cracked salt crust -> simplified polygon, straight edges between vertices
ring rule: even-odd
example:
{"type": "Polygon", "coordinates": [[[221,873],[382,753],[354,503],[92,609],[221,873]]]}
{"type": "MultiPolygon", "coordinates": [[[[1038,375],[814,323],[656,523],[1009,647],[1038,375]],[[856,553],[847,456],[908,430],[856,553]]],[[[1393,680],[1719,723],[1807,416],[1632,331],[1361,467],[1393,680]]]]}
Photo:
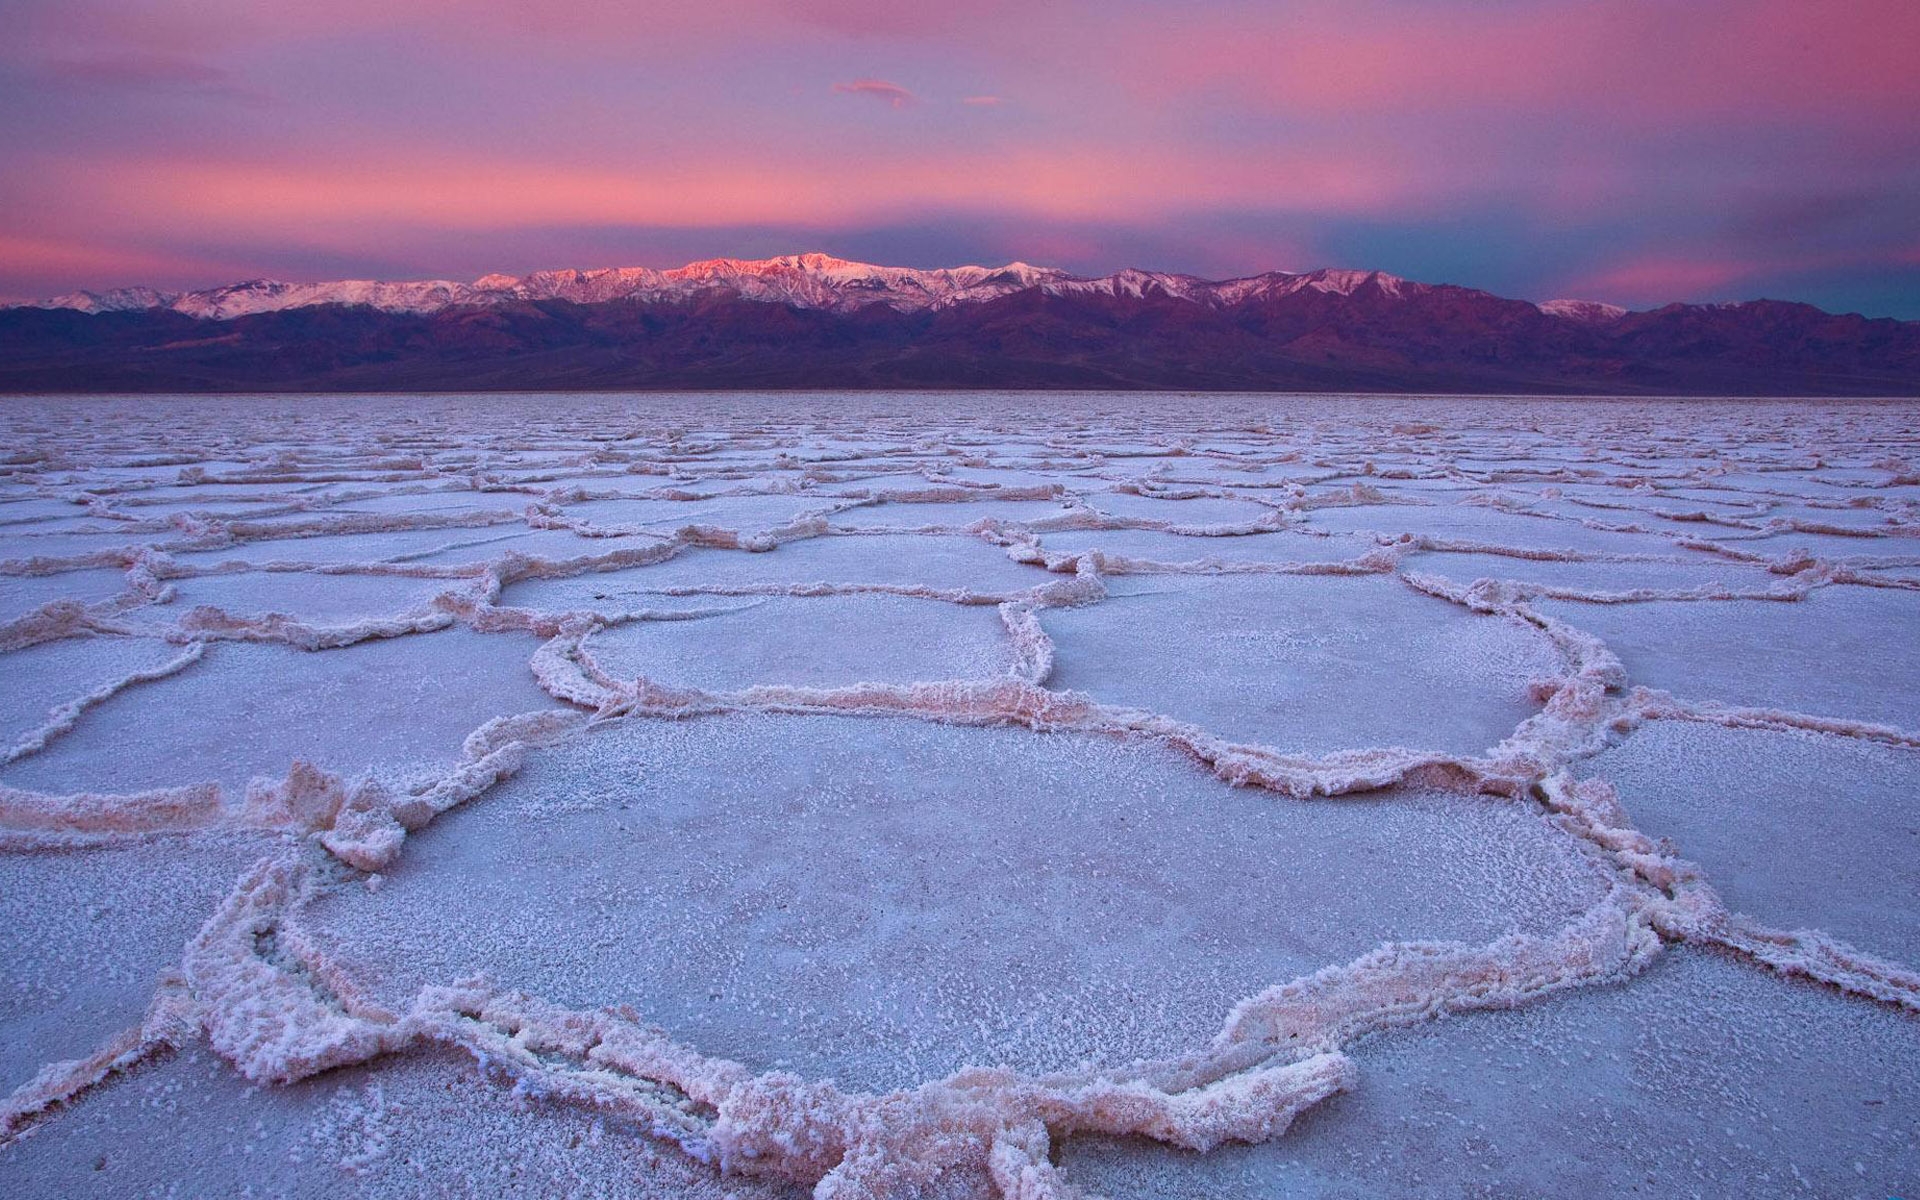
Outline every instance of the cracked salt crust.
{"type": "Polygon", "coordinates": [[[1920,981],[1904,896],[1913,756],[1917,439],[1898,405],[1232,399],[1195,413],[1121,397],[1046,397],[1062,417],[1036,438],[1028,397],[862,398],[417,400],[399,425],[352,399],[41,400],[0,471],[0,650],[9,746],[0,765],[0,854],[10,948],[0,998],[0,1183],[9,1194],[309,1192],[887,1196],[1234,1195],[1624,1190],[1654,1179],[1705,1192],[1893,1192],[1919,1173],[1920,981]]]}

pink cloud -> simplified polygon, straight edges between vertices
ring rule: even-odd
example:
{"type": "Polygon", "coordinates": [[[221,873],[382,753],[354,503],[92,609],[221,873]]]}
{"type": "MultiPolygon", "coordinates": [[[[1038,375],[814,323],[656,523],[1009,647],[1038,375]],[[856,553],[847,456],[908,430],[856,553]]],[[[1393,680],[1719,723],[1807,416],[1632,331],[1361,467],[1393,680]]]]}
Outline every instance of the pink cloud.
{"type": "Polygon", "coordinates": [[[1474,112],[1511,106],[1668,122],[1791,114],[1880,113],[1911,130],[1920,96],[1920,72],[1912,67],[1920,36],[1920,6],[1905,0],[1688,0],[1600,0],[1574,5],[1484,10],[1465,20],[1458,10],[1427,12],[1379,0],[1315,1],[1251,22],[1238,16],[1195,19],[1173,30],[1159,20],[1135,26],[1125,39],[1128,55],[1143,88],[1170,91],[1231,89],[1245,99],[1298,113],[1474,112]]]}
{"type": "Polygon", "coordinates": [[[33,215],[39,231],[111,228],[127,235],[172,239],[281,241],[353,254],[377,239],[404,239],[407,229],[464,230],[502,236],[509,230],[567,225],[702,228],[755,224],[850,228],[941,212],[974,212],[1065,221],[1151,222],[1198,210],[1245,205],[1254,197],[1276,198],[1298,212],[1382,209],[1417,185],[1356,161],[1288,153],[1219,163],[1187,147],[987,143],[967,148],[938,143],[889,154],[884,171],[849,173],[842,158],[823,158],[805,143],[738,154],[723,146],[643,170],[541,157],[493,156],[402,144],[311,149],[296,159],[266,154],[227,158],[190,154],[43,160],[13,187],[14,211],[33,215]],[[1174,177],[1185,181],[1176,192],[1163,185],[1174,177]]]}
{"type": "Polygon", "coordinates": [[[0,263],[4,263],[9,285],[20,290],[22,295],[37,299],[78,286],[106,287],[129,284],[151,279],[177,278],[212,272],[214,276],[245,274],[240,265],[215,258],[184,257],[89,237],[60,237],[16,236],[0,232],[0,263]]]}
{"type": "Polygon", "coordinates": [[[863,79],[849,82],[834,83],[832,90],[837,94],[845,94],[869,96],[896,109],[908,107],[918,100],[911,91],[897,84],[883,80],[863,79]]]}
{"type": "Polygon", "coordinates": [[[50,59],[41,64],[40,76],[51,81],[89,89],[108,88],[147,92],[197,95],[252,104],[270,103],[272,96],[241,81],[233,72],[190,57],[165,53],[125,52],[83,57],[50,59]]]}
{"type": "MultiPolygon", "coordinates": [[[[518,230],[661,228],[943,229],[930,244],[954,245],[962,219],[1018,230],[1138,231],[1122,258],[1144,265],[1353,265],[1432,273],[1528,294],[1586,263],[1614,270],[1566,285],[1652,298],[1776,284],[1813,252],[1857,256],[1833,269],[1872,273],[1920,265],[1902,211],[1920,149],[1920,76],[1907,63],[1920,39],[1920,0],[1283,0],[1193,0],[1174,9],[1134,2],[991,0],[915,5],[892,0],[581,0],[562,6],[504,0],[120,0],[112,4],[30,0],[9,16],[0,62],[34,85],[45,119],[17,123],[0,187],[6,234],[69,246],[194,246],[237,257],[293,245],[371,269],[435,235],[464,246],[508,244],[518,230]],[[1832,216],[1755,233],[1755,220],[1807,207],[1832,216]],[[246,84],[271,85],[275,104],[201,103],[198,96],[243,96],[246,84]],[[860,97],[906,114],[848,112],[860,97]]],[[[40,250],[36,270],[118,282],[150,268],[40,250]]],[[[1063,258],[1100,258],[1092,242],[1061,248],[1063,258]]],[[[1008,245],[1015,257],[1046,258],[1046,245],[1008,245]]]]}
{"type": "Polygon", "coordinates": [[[998,27],[1021,10],[1024,0],[972,0],[968,3],[904,3],[900,0],[760,0],[763,7],[787,21],[851,37],[947,38],[970,31],[998,27]]]}
{"type": "Polygon", "coordinates": [[[1639,302],[1660,302],[1707,297],[1757,273],[1754,265],[1716,257],[1709,258],[1667,257],[1655,255],[1636,258],[1568,284],[1565,290],[1567,295],[1639,302]]]}
{"type": "Polygon", "coordinates": [[[705,0],[574,0],[567,4],[530,4],[520,0],[331,0],[127,0],[109,5],[66,0],[47,0],[7,14],[8,45],[0,45],[0,60],[28,56],[45,47],[188,53],[319,43],[332,39],[410,37],[422,42],[524,56],[551,53],[612,59],[706,51],[736,56],[741,47],[790,45],[798,39],[850,41],[875,39],[948,43],[997,36],[1020,12],[1020,0],[975,0],[967,4],[910,4],[892,0],[737,0],[720,6],[705,0]]]}
{"type": "Polygon", "coordinates": [[[1822,252],[1788,247],[1761,253],[1652,253],[1630,257],[1616,265],[1578,278],[1560,288],[1560,295],[1638,303],[1656,303],[1724,298],[1768,281],[1821,272],[1872,271],[1898,265],[1920,265],[1920,245],[1905,253],[1853,250],[1822,252]]]}

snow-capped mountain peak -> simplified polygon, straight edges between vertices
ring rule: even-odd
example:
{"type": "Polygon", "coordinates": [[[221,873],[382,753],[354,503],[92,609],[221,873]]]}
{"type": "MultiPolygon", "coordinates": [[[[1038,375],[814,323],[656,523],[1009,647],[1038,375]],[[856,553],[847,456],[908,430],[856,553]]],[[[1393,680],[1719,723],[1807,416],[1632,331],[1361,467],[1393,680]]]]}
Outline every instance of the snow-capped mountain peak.
{"type": "Polygon", "coordinates": [[[1628,310],[1619,306],[1598,301],[1569,299],[1548,300],[1537,305],[1542,313],[1586,324],[1599,325],[1608,324],[1625,316],[1628,310]]]}
{"type": "Polygon", "coordinates": [[[69,309],[89,313],[144,310],[169,306],[179,298],[179,294],[141,286],[133,286],[102,291],[75,291],[45,302],[42,307],[69,309]]]}
{"type": "Polygon", "coordinates": [[[91,312],[168,309],[203,319],[229,319],[250,314],[321,305],[362,305],[389,312],[428,313],[451,307],[552,300],[586,304],[620,300],[685,301],[716,295],[840,312],[878,303],[906,312],[992,297],[1074,278],[1063,271],[1016,262],[997,267],[973,265],[933,270],[872,265],[815,252],[755,260],[719,258],[663,270],[645,267],[541,270],[522,276],[493,273],[469,283],[441,280],[389,282],[362,279],[299,284],[261,278],[182,294],[134,287],[107,292],[76,292],[37,305],[91,312]]]}
{"type": "MultiPolygon", "coordinates": [[[[637,267],[541,270],[524,275],[488,274],[469,283],[444,280],[404,281],[350,280],[310,283],[257,279],[182,294],[141,287],[72,293],[37,305],[93,313],[167,309],[197,318],[221,320],[267,312],[327,305],[368,307],[382,312],[427,314],[450,308],[555,301],[586,305],[617,301],[689,303],[722,298],[781,304],[803,309],[848,312],[879,303],[902,313],[938,309],[1034,290],[1053,297],[1100,296],[1138,300],[1168,299],[1217,308],[1311,292],[1348,297],[1369,289],[1396,300],[1429,293],[1433,288],[1377,271],[1327,268],[1303,273],[1275,272],[1222,281],[1132,267],[1094,278],[1017,261],[996,267],[973,265],[928,269],[874,265],[813,252],[760,259],[717,258],[668,269],[637,267]]],[[[1550,301],[1537,307],[1545,314],[1587,324],[1606,324],[1625,313],[1615,306],[1586,301],[1550,301]]]]}
{"type": "Polygon", "coordinates": [[[1331,294],[1350,295],[1370,284],[1377,285],[1386,295],[1401,296],[1407,281],[1383,272],[1347,269],[1323,269],[1304,276],[1304,286],[1313,290],[1331,294]]]}

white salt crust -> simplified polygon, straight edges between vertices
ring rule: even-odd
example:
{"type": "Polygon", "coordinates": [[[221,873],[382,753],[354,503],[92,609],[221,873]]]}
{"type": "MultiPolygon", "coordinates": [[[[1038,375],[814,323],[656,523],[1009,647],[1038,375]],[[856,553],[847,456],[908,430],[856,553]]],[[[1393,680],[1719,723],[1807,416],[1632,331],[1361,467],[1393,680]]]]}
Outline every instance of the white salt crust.
{"type": "MultiPolygon", "coordinates": [[[[1687,806],[1740,794],[1742,762],[1706,757],[1723,741],[1813,772],[1856,768],[1788,747],[1857,746],[1879,774],[1909,772],[1920,745],[1918,436],[1895,405],[1220,400],[1197,412],[1113,397],[1061,397],[1043,435],[994,398],[780,400],[718,398],[418,401],[399,423],[359,400],[34,401],[0,469],[8,735],[0,754],[0,850],[25,882],[72,862],[61,887],[10,895],[7,912],[111,968],[96,1010],[108,1020],[154,971],[143,1017],[32,1069],[0,1106],[0,1186],[37,1195],[35,1155],[75,1121],[69,1154],[111,1156],[114,1134],[84,1114],[206,1052],[318,1120],[316,1076],[435,1078],[474,1105],[590,1113],[592,1138],[642,1145],[637,1194],[696,1194],[725,1183],[826,1197],[1083,1195],[1074,1166],[1124,1192],[1129,1160],[1183,1193],[1149,1143],[1197,1154],[1275,1139],[1338,1093],[1395,1086],[1364,1069],[1404,1029],[1476,1010],[1554,1010],[1581,988],[1638,989],[1671,945],[1745,965],[1744,1004],[1804,987],[1920,1022],[1912,928],[1815,884],[1776,889],[1687,806]],[[839,813],[867,886],[965,888],[967,829],[1018,831],[1061,885],[1072,937],[1236,957],[1127,984],[1141,1012],[1123,1027],[1064,994],[994,1002],[1029,1021],[1082,1023],[1044,1038],[957,1036],[937,1008],[897,1017],[934,1072],[778,1022],[771,1002],[730,1017],[742,1058],[705,1049],[691,1006],[669,1022],[531,957],[500,960],[481,928],[449,943],[430,914],[462,897],[432,866],[506,838],[494,870],[574,871],[665,930],[650,946],[701,936],[600,865],[616,840],[560,842],[568,818],[668,823],[636,781],[701,777],[724,789],[676,817],[702,836],[754,837],[752,804],[865,803],[839,813]],[[1198,889],[1254,897],[1282,876],[1379,897],[1384,941],[1354,954],[1274,913],[1284,954],[1213,916],[1170,938],[1198,889]],[[1207,793],[1251,786],[1275,805],[1352,804],[1351,822],[1454,821],[1463,849],[1426,839],[1442,865],[1354,862],[1360,826],[1318,822],[1323,848],[1207,793]],[[239,851],[255,856],[167,967],[154,959],[178,912],[115,918],[130,893],[239,851]],[[1177,803],[1096,856],[1054,853],[1048,831],[1128,812],[1125,787],[1184,774],[1177,803]],[[1127,876],[1158,838],[1221,846],[1210,862],[1127,876]],[[941,841],[919,865],[888,844],[879,798],[941,841]],[[1306,949],[1299,965],[1226,1001],[1208,986],[1306,949]],[[433,937],[437,979],[388,958],[433,937]],[[1444,903],[1420,890],[1456,867],[1473,881],[1444,903]],[[1052,1045],[1088,1048],[1080,1063],[1019,1059],[1052,1045]],[[1149,756],[1113,775],[1094,745],[1149,756]],[[741,830],[704,830],[736,804],[741,830]]],[[[245,1175],[269,1191],[316,1190],[317,1169],[363,1178],[377,1195],[450,1191],[450,1168],[390,1169],[393,1128],[436,1129],[373,1099],[340,1110],[355,1133],[327,1165],[284,1156],[245,1175]]],[[[1875,853],[1914,824],[1900,793],[1818,815],[1763,797],[1772,838],[1863,848],[1802,856],[1824,871],[1875,853]]],[[[729,928],[779,898],[684,857],[652,856],[729,928]]],[[[861,935],[873,968],[905,988],[939,967],[884,958],[900,945],[964,973],[960,919],[916,940],[861,935]]],[[[29,953],[10,986],[57,998],[89,965],[29,953]]],[[[189,1127],[166,1186],[218,1190],[203,1161],[223,1135],[189,1127]]],[[[740,955],[791,956],[792,920],[741,924],[740,955]]],[[[1856,1172],[1882,1192],[1920,1171],[1911,1139],[1856,1172]]],[[[789,879],[804,878],[803,837],[741,842],[789,879]]],[[[0,1033],[18,1040],[47,1025],[50,1000],[0,1008],[0,1033]]],[[[1810,1178],[1761,1154],[1719,1183],[1810,1178]]],[[[1909,1036],[1892,1043],[1895,1088],[1920,1074],[1909,1036]]],[[[1302,1184],[1276,1164],[1268,1195],[1302,1184]]]]}

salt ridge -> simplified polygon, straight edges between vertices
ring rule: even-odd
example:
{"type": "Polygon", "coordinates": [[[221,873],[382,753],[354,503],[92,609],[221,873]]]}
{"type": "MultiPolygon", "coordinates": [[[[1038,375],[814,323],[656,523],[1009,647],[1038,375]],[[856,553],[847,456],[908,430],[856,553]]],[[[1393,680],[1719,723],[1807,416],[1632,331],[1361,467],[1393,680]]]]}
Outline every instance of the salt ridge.
{"type": "MultiPolygon", "coordinates": [[[[1480,470],[1425,451],[1422,432],[1387,435],[1384,449],[1411,464],[1392,477],[1313,437],[1253,425],[1221,435],[1263,449],[1198,449],[1165,441],[1128,450],[1073,431],[1050,434],[1039,468],[1002,456],[869,444],[812,453],[741,421],[732,439],[639,432],[543,471],[475,461],[451,438],[438,453],[398,457],[371,445],[214,471],[184,460],[175,474],[116,479],[78,444],[22,455],[3,469],[7,500],[60,500],[96,523],[108,548],[38,553],[35,540],[72,541],[45,516],[10,525],[0,579],[53,579],[84,568],[122,570],[126,592],[106,602],[50,601],[0,626],[0,653],[77,638],[143,639],[181,647],[177,656],[60,702],[4,758],[26,761],[83,727],[96,707],[195,669],[210,644],[239,639],[327,654],[372,638],[427,637],[449,627],[540,638],[527,670],[564,709],[497,717],[473,732],[453,769],[428,784],[346,777],[310,761],[231,796],[205,780],[138,794],[46,793],[0,785],[0,853],[32,853],[248,828],[284,836],[284,848],[247,871],[156,991],[147,1017],[85,1059],[49,1064],[0,1106],[0,1144],[35,1128],[119,1074],[202,1039],[250,1079],[274,1085],[436,1044],[458,1047],[520,1094],[621,1114],[715,1168],[806,1185],[820,1197],[904,1194],[952,1169],[980,1170],[1005,1197],[1072,1195],[1049,1155],[1057,1140],[1087,1133],[1135,1134],[1193,1150],[1279,1136],[1302,1110],[1362,1083],[1347,1050],[1360,1040],[1455,1012],[1540,1003],[1569,988],[1628,983],[1670,944],[1714,945],[1766,968],[1920,1014],[1920,973],[1814,930],[1776,930],[1726,909],[1701,868],[1637,829],[1605,780],[1577,780],[1571,769],[1653,720],[1814,732],[1920,751],[1920,730],[1849,717],[1733,704],[1639,686],[1605,641],[1535,607],[1542,598],[1612,606],[1674,601],[1798,603],[1833,588],[1920,591],[1916,511],[1905,458],[1822,484],[1846,498],[1716,484],[1716,465],[1676,471],[1652,488],[1727,490],[1745,509],[1696,521],[1731,533],[1724,540],[1563,515],[1538,503],[1633,464],[1480,470]],[[1189,757],[1229,784],[1267,788],[1280,803],[1418,785],[1528,805],[1615,874],[1610,895],[1552,936],[1515,935],[1489,944],[1399,942],[1243,999],[1212,1042],[1171,1058],[1040,1077],[985,1066],[883,1095],[705,1056],[626,1009],[574,1010],[477,980],[447,980],[400,1011],[383,1010],[304,928],[303,913],[326,890],[374,882],[406,853],[407,836],[508,778],[546,747],[593,736],[610,722],[752,712],[807,717],[846,714],[1151,740],[1189,757]],[[1041,622],[1047,611],[1108,603],[1116,580],[1212,575],[1385,578],[1481,619],[1514,623],[1547,640],[1563,665],[1530,685],[1536,712],[1478,754],[1366,746],[1316,757],[1231,741],[1192,723],[1049,686],[1059,650],[1041,622]],[[749,555],[773,564],[795,543],[902,535],[858,520],[875,508],[955,504],[981,498],[1067,506],[1050,517],[915,523],[905,536],[988,546],[1032,573],[1024,588],[811,581],[663,585],[636,594],[671,599],[878,594],[996,609],[1014,661],[1004,678],[708,690],[609,671],[594,658],[595,635],[637,622],[697,620],[716,611],[622,604],[546,609],[502,602],[513,585],[612,576],[633,580],[697,551],[749,555]],[[330,623],[293,613],[174,608],[178,581],[257,574],[410,578],[446,584],[428,605],[330,623]],[[404,533],[496,530],[557,533],[578,543],[571,554],[504,549],[466,562],[432,562],[435,550],[371,559],[220,558],[244,550],[404,533]],[[1401,532],[1403,514],[1428,509],[1379,485],[1388,479],[1443,481],[1570,537],[1563,548],[1401,532]],[[1611,590],[1529,582],[1527,563],[1728,563],[1752,568],[1765,583],[1611,590]],[[595,522],[567,510],[600,499],[669,507],[761,496],[793,496],[795,515],[775,524],[595,522]],[[1225,562],[1207,548],[1238,539],[1328,537],[1315,513],[1366,509],[1377,530],[1352,558],[1225,562]],[[1142,496],[1170,506],[1223,498],[1255,502],[1266,515],[1231,523],[1119,516],[1097,508],[1102,495],[1142,496]],[[1132,530],[1192,541],[1194,554],[1169,560],[1047,548],[1049,534],[1132,530]],[[173,488],[259,488],[250,519],[190,507],[159,519],[139,515],[173,488]],[[388,495],[513,497],[519,504],[457,512],[355,513],[354,502],[388,495]],[[1877,556],[1744,546],[1784,531],[1909,551],[1877,556]],[[1517,577],[1463,580],[1423,568],[1464,552],[1512,559],[1517,577]],[[1672,554],[1579,550],[1574,531],[1665,537],[1672,554]],[[1865,531],[1803,514],[1860,509],[1862,500],[1889,519],[1865,531]],[[1047,483],[994,483],[961,471],[1061,474],[1047,483]],[[1233,478],[1296,466],[1288,479],[1233,478]]],[[[1631,483],[1601,510],[1661,517],[1631,483]]]]}

